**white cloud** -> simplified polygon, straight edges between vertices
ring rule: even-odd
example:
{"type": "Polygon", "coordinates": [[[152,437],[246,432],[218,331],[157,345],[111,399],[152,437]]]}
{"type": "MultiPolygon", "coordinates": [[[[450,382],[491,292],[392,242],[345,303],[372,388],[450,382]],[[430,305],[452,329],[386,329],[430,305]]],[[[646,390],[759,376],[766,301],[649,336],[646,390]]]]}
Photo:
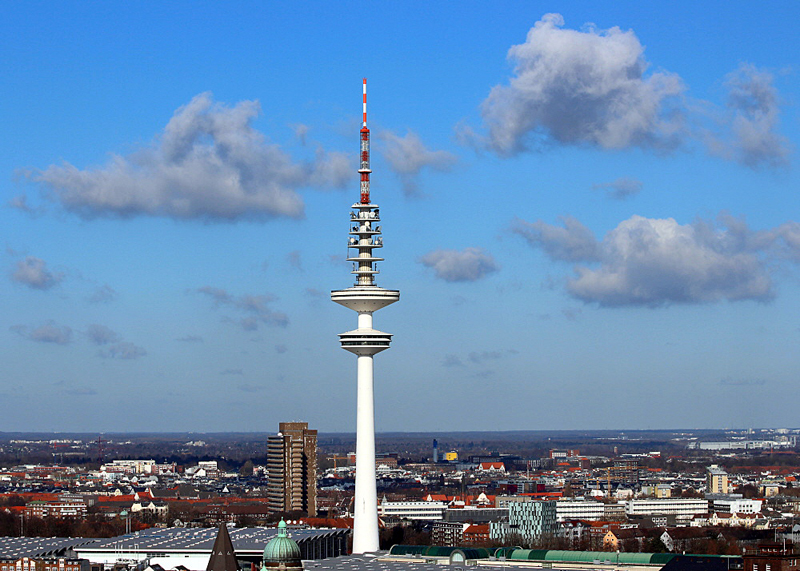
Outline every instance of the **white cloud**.
{"type": "Polygon", "coordinates": [[[103,284],[105,285],[99,287],[88,297],[88,301],[92,303],[105,303],[113,301],[117,298],[117,293],[112,287],[107,284],[103,284]]]}
{"type": "Polygon", "coordinates": [[[417,134],[409,130],[403,138],[389,131],[384,131],[379,135],[385,143],[384,157],[387,161],[392,171],[400,177],[403,185],[403,192],[408,196],[419,193],[417,178],[424,167],[439,171],[447,171],[457,162],[456,157],[447,151],[433,151],[428,149],[417,134]]]}
{"type": "Polygon", "coordinates": [[[33,289],[46,290],[53,288],[63,281],[64,277],[64,273],[55,273],[48,270],[46,262],[38,257],[28,256],[21,260],[17,263],[16,270],[11,274],[11,279],[16,282],[27,286],[33,289]]]}
{"type": "Polygon", "coordinates": [[[190,103],[177,110],[161,134],[147,147],[126,156],[115,155],[102,167],[81,170],[70,164],[54,165],[32,174],[33,180],[42,183],[50,192],[46,194],[66,209],[84,218],[154,216],[174,218],[234,221],[242,219],[299,218],[303,216],[304,204],[297,190],[305,186],[342,186],[351,179],[353,172],[345,155],[318,150],[315,159],[307,163],[295,163],[278,145],[269,143],[251,124],[260,111],[258,102],[245,100],[231,107],[213,101],[210,92],[193,97],[190,103]]]}
{"type": "Polygon", "coordinates": [[[469,361],[475,364],[481,364],[486,361],[493,360],[497,360],[501,358],[502,354],[497,351],[473,351],[468,354],[469,361]]]}
{"type": "Polygon", "coordinates": [[[669,149],[679,144],[683,127],[682,115],[677,105],[684,90],[683,82],[677,75],[661,71],[646,73],[649,65],[644,56],[644,49],[633,31],[623,31],[616,27],[602,31],[590,26],[584,31],[561,29],[565,22],[560,14],[547,14],[528,31],[525,43],[511,47],[507,55],[514,63],[514,75],[507,86],[495,86],[482,106],[482,115],[489,129],[488,146],[501,155],[512,155],[547,142],[578,145],[588,144],[605,149],[619,149],[633,146],[669,149]]]}
{"type": "Polygon", "coordinates": [[[21,325],[13,325],[10,329],[28,340],[45,343],[51,343],[59,345],[68,345],[72,340],[72,329],[67,326],[60,326],[51,320],[39,327],[31,328],[21,325]]]}
{"type": "Polygon", "coordinates": [[[176,339],[176,341],[188,343],[200,343],[204,342],[204,337],[197,335],[186,335],[186,336],[176,339]]]}
{"type": "Polygon", "coordinates": [[[290,267],[296,270],[301,272],[303,271],[302,258],[301,252],[298,250],[294,250],[286,253],[286,261],[290,267]]]}
{"type": "Polygon", "coordinates": [[[98,324],[90,324],[87,328],[86,335],[90,342],[97,345],[105,345],[119,341],[119,335],[108,327],[98,324]]]}
{"type": "Polygon", "coordinates": [[[727,104],[729,115],[723,121],[723,125],[731,132],[721,135],[709,135],[708,144],[711,152],[725,158],[732,159],[752,168],[763,166],[773,167],[787,165],[790,152],[788,140],[776,132],[779,124],[780,104],[778,93],[773,84],[773,75],[752,65],[742,63],[738,69],[727,76],[725,84],[729,91],[727,104]]]}
{"type": "Polygon", "coordinates": [[[560,217],[564,228],[538,221],[531,223],[518,219],[512,223],[512,232],[522,236],[532,247],[541,247],[551,259],[563,261],[592,261],[597,259],[599,255],[599,248],[594,234],[578,220],[570,216],[560,217]]]}
{"type": "Polygon", "coordinates": [[[226,320],[236,323],[246,331],[254,331],[258,329],[260,323],[283,327],[288,326],[288,317],[283,313],[272,310],[268,305],[277,299],[271,295],[253,295],[247,294],[239,296],[235,296],[220,288],[205,286],[196,290],[214,300],[216,306],[227,306],[238,310],[244,313],[244,317],[237,319],[226,318],[226,320]]]}
{"type": "Polygon", "coordinates": [[[147,351],[143,348],[129,342],[120,342],[99,351],[100,357],[123,360],[133,360],[147,355],[147,351]]]}
{"type": "Polygon", "coordinates": [[[305,146],[307,142],[307,136],[310,131],[310,127],[304,124],[294,124],[289,126],[294,132],[295,136],[302,145],[305,146]]]}
{"type": "Polygon", "coordinates": [[[614,182],[594,184],[592,188],[596,190],[604,190],[609,198],[617,200],[624,200],[633,196],[639,193],[643,186],[642,182],[638,179],[627,177],[620,177],[613,181],[614,182]]]}
{"type": "Polygon", "coordinates": [[[581,261],[595,264],[575,266],[575,275],[566,281],[567,291],[574,297],[588,303],[594,302],[604,306],[627,306],[634,305],[657,306],[675,303],[703,303],[724,300],[770,300],[774,295],[773,285],[766,259],[776,251],[783,226],[771,231],[757,232],[750,229],[744,221],[722,214],[717,223],[702,221],[681,225],[673,219],[652,219],[636,216],[622,222],[600,242],[594,241],[594,253],[587,242],[579,247],[571,247],[569,232],[540,222],[534,223],[539,229],[548,229],[530,242],[532,246],[540,247],[554,260],[581,261]]]}
{"type": "Polygon", "coordinates": [[[780,225],[776,230],[777,235],[781,238],[782,242],[780,255],[796,262],[800,263],[800,223],[791,221],[780,225]]]}
{"type": "Polygon", "coordinates": [[[441,249],[430,252],[421,257],[418,261],[425,266],[433,269],[436,277],[449,282],[455,282],[476,281],[495,271],[499,270],[499,266],[491,255],[478,248],[470,247],[460,251],[441,249]]]}

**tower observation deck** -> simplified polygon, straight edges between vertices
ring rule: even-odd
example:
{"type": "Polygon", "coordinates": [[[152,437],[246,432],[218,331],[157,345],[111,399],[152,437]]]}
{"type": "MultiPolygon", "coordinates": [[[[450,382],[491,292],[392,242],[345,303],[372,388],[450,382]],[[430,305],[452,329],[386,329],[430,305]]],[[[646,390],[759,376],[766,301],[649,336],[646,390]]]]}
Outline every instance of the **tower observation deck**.
{"type": "Polygon", "coordinates": [[[356,475],[354,510],[353,554],[378,551],[378,529],[375,457],[373,376],[373,355],[389,348],[392,335],[373,329],[372,313],[399,300],[399,291],[379,288],[374,281],[378,273],[377,264],[384,259],[374,255],[374,251],[383,247],[381,232],[379,207],[370,200],[370,135],[366,119],[366,78],[363,82],[363,123],[360,132],[360,201],[351,206],[348,245],[350,254],[346,260],[352,264],[352,272],[355,276],[355,285],[349,289],[331,291],[331,300],[358,313],[357,329],[339,334],[341,347],[358,356],[356,475]]]}

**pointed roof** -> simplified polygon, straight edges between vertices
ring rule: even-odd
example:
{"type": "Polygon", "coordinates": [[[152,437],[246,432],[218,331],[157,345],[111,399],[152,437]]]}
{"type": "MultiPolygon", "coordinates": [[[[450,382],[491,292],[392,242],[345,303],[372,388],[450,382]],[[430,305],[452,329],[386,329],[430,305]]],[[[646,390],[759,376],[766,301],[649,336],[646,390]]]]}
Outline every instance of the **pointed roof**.
{"type": "Polygon", "coordinates": [[[238,567],[234,550],[230,536],[227,529],[227,527],[224,523],[220,525],[219,529],[206,570],[207,571],[238,571],[238,567]]]}

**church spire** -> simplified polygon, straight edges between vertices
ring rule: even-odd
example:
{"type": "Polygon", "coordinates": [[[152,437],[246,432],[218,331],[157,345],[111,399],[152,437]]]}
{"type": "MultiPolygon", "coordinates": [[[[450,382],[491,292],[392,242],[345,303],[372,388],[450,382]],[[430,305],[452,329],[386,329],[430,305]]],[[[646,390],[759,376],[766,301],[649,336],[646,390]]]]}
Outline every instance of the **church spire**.
{"type": "Polygon", "coordinates": [[[238,571],[238,566],[232,542],[226,524],[222,523],[219,529],[206,570],[207,571],[238,571]]]}

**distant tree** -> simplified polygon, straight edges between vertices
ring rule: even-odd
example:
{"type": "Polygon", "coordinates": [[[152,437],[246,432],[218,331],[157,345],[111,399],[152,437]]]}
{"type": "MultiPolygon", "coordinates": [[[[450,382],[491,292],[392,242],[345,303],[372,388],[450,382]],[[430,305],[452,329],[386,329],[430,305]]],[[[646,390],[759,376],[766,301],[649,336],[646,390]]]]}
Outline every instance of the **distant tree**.
{"type": "Polygon", "coordinates": [[[759,497],[759,490],[755,485],[751,484],[747,484],[737,488],[735,492],[742,494],[744,498],[749,499],[759,497]]]}
{"type": "Polygon", "coordinates": [[[239,475],[243,477],[252,477],[254,472],[254,464],[252,460],[248,459],[241,467],[239,470],[239,475]]]}
{"type": "Polygon", "coordinates": [[[8,537],[17,535],[19,526],[17,519],[13,514],[0,509],[0,536],[8,537]]]}
{"type": "Polygon", "coordinates": [[[649,553],[665,553],[669,551],[666,546],[660,538],[661,537],[654,536],[649,539],[645,544],[645,551],[649,553]]]}

